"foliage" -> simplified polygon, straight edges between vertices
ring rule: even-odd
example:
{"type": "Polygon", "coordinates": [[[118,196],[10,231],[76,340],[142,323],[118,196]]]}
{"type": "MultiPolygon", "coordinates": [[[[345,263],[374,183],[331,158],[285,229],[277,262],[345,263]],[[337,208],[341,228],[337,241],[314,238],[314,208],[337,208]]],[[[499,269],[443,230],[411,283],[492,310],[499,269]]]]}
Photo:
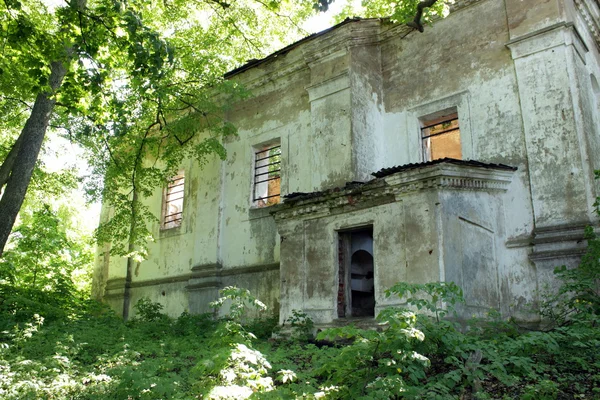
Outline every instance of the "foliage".
{"type": "Polygon", "coordinates": [[[48,291],[54,291],[57,296],[63,296],[72,291],[72,284],[71,275],[75,269],[79,268],[85,263],[89,263],[90,259],[89,249],[83,243],[72,240],[67,233],[65,224],[61,222],[57,213],[51,209],[50,205],[44,204],[41,209],[35,211],[18,226],[14,234],[13,246],[0,263],[2,278],[16,286],[42,289],[48,291]]]}
{"type": "Polygon", "coordinates": [[[223,288],[219,291],[220,295],[219,299],[210,303],[210,306],[216,309],[216,311],[225,311],[228,319],[240,323],[250,308],[252,308],[262,312],[266,310],[266,305],[253,296],[248,289],[240,288],[233,286],[223,288]]]}
{"type": "MultiPolygon", "coordinates": [[[[185,313],[174,320],[163,315],[161,305],[146,299],[136,304],[138,319],[126,323],[97,303],[88,302],[50,321],[42,312],[5,330],[0,347],[0,396],[7,399],[48,398],[106,399],[183,398],[306,398],[421,399],[596,398],[600,393],[600,361],[597,350],[600,346],[600,334],[592,317],[579,319],[549,331],[522,331],[511,322],[493,318],[471,322],[465,327],[445,318],[440,319],[405,309],[387,309],[378,316],[377,329],[363,330],[350,325],[320,332],[316,341],[255,339],[247,329],[250,309],[263,308],[247,290],[229,287],[215,304],[219,314],[192,315],[185,313]]],[[[412,304],[420,304],[428,310],[450,304],[457,295],[456,289],[442,284],[403,286],[403,290],[389,290],[412,304]],[[436,303],[424,293],[443,293],[436,303]]],[[[307,317],[297,311],[298,322],[307,317]]]]}
{"type": "Polygon", "coordinates": [[[433,314],[438,322],[448,314],[448,312],[453,311],[456,303],[464,303],[462,289],[453,282],[435,282],[423,284],[413,284],[404,282],[400,282],[385,291],[386,298],[395,295],[401,298],[406,298],[406,303],[417,308],[415,309],[420,310],[425,309],[433,314]]]}
{"type": "Polygon", "coordinates": [[[22,212],[19,224],[13,234],[11,245],[0,260],[0,331],[16,323],[25,323],[31,320],[35,314],[41,314],[48,321],[64,318],[79,307],[89,295],[89,282],[91,275],[93,257],[91,239],[81,228],[78,219],[82,217],[75,211],[64,205],[64,200],[72,193],[64,186],[61,196],[53,197],[49,194],[41,201],[30,201],[22,212]]]}
{"type": "Polygon", "coordinates": [[[5,284],[1,286],[2,321],[0,339],[0,397],[9,399],[48,398],[106,399],[181,398],[218,398],[441,399],[535,399],[596,398],[600,395],[600,334],[596,292],[597,272],[596,239],[590,236],[587,256],[583,257],[581,270],[557,268],[556,277],[560,284],[556,296],[549,296],[541,306],[542,310],[554,309],[569,311],[544,315],[555,319],[548,330],[525,330],[491,310],[487,318],[460,323],[452,318],[454,306],[463,304],[461,289],[452,283],[396,284],[387,291],[388,296],[397,296],[409,308],[387,308],[379,314],[374,329],[359,329],[351,325],[321,331],[315,340],[303,335],[313,329],[312,322],[306,313],[296,310],[288,321],[299,334],[291,339],[270,340],[269,327],[264,326],[259,340],[253,330],[265,323],[264,305],[246,289],[227,287],[213,304],[216,312],[197,316],[184,313],[176,321],[162,314],[162,305],[143,298],[136,306],[137,318],[125,324],[104,306],[94,302],[79,300],[67,301],[37,285],[20,288],[5,284]]]}
{"type": "MultiPolygon", "coordinates": [[[[148,226],[157,220],[142,200],[174,174],[184,160],[193,160],[201,167],[215,155],[223,159],[225,155],[223,140],[235,133],[235,128],[224,119],[230,102],[250,95],[235,82],[222,80],[225,72],[251,59],[257,59],[307,33],[298,26],[316,10],[326,10],[333,0],[272,0],[242,0],[227,2],[213,0],[156,2],[104,0],[90,1],[70,1],[51,6],[40,0],[22,1],[5,1],[0,8],[0,21],[3,33],[3,57],[0,61],[0,115],[3,121],[0,142],[0,160],[6,161],[9,150],[31,137],[23,128],[27,120],[42,122],[39,126],[51,125],[55,131],[83,145],[88,151],[92,173],[88,182],[88,194],[97,200],[103,197],[105,203],[114,209],[97,233],[98,242],[112,242],[111,253],[140,260],[146,257],[146,243],[153,238],[148,226]],[[52,99],[51,111],[46,115],[36,115],[33,106],[40,96],[52,99]],[[53,65],[61,65],[66,72],[51,91],[50,80],[53,65]]],[[[355,15],[390,16],[393,22],[405,22],[414,17],[418,0],[394,3],[379,0],[365,2],[355,15]]],[[[439,1],[425,10],[423,21],[447,14],[449,1],[439,1]]],[[[347,8],[339,18],[343,18],[355,10],[347,8]]]]}
{"type": "MultiPolygon", "coordinates": [[[[36,159],[41,140],[49,123],[56,131],[87,147],[94,172],[89,184],[89,194],[97,199],[104,194],[106,203],[114,207],[115,220],[99,231],[98,240],[114,242],[113,253],[137,258],[145,256],[145,243],[151,237],[145,225],[156,219],[140,201],[163,182],[184,159],[194,159],[201,165],[212,155],[225,156],[221,140],[236,130],[223,119],[230,97],[237,98],[246,94],[236,83],[222,80],[223,73],[249,59],[263,57],[272,48],[299,37],[298,24],[313,12],[313,1],[276,0],[267,2],[251,0],[228,2],[207,0],[192,2],[179,1],[157,2],[104,0],[90,1],[68,1],[51,6],[40,0],[4,1],[0,7],[0,24],[3,34],[3,56],[0,62],[0,113],[3,123],[0,158],[11,174],[19,173],[19,181],[26,185],[29,180],[26,170],[13,167],[36,159]],[[7,161],[10,148],[16,149],[17,161],[7,161]],[[48,104],[49,111],[41,113],[33,104],[48,104]],[[24,129],[25,121],[32,121],[31,130],[24,129]],[[18,149],[27,148],[28,155],[18,149]],[[268,18],[269,24],[259,23],[268,18]]],[[[21,200],[14,180],[8,181],[1,178],[0,188],[8,182],[6,190],[21,200]]],[[[2,233],[10,229],[14,220],[12,206],[10,221],[3,221],[2,233]]]]}
{"type": "Polygon", "coordinates": [[[557,267],[554,272],[556,277],[560,280],[561,286],[555,291],[547,291],[542,294],[544,298],[541,307],[541,315],[546,318],[553,325],[564,325],[580,319],[595,318],[600,317],[600,239],[589,225],[584,233],[587,241],[587,248],[577,268],[557,267]]]}
{"type": "MultiPolygon", "coordinates": [[[[340,22],[346,18],[350,18],[356,16],[373,18],[382,17],[388,17],[392,23],[407,23],[414,20],[417,7],[421,0],[406,0],[395,2],[384,0],[362,0],[359,5],[354,1],[347,1],[341,13],[336,16],[336,21],[340,22]]],[[[425,8],[422,18],[422,23],[431,23],[434,19],[446,17],[449,13],[451,4],[454,4],[454,0],[439,0],[430,7],[425,8]]]]}
{"type": "Polygon", "coordinates": [[[313,337],[313,333],[314,323],[312,319],[303,311],[294,309],[291,316],[286,319],[284,323],[289,323],[292,329],[292,333],[291,337],[295,339],[306,341],[313,337]]]}
{"type": "Polygon", "coordinates": [[[354,343],[341,349],[338,355],[324,364],[318,371],[335,390],[335,398],[363,398],[368,395],[372,398],[391,398],[397,393],[404,392],[408,379],[416,382],[425,377],[425,370],[429,365],[429,359],[413,350],[415,342],[424,340],[423,333],[416,328],[416,316],[413,312],[397,309],[387,309],[376,318],[383,324],[384,328],[376,330],[368,330],[356,329],[352,325],[340,328],[329,329],[319,334],[316,339],[351,339],[354,343]]]}
{"type": "Polygon", "coordinates": [[[223,317],[217,322],[213,337],[208,340],[211,345],[211,350],[208,357],[200,362],[192,370],[198,381],[195,385],[202,394],[209,398],[216,399],[240,399],[247,398],[255,392],[270,391],[273,387],[273,379],[266,374],[272,368],[262,353],[254,348],[252,344],[256,337],[253,333],[246,330],[242,323],[245,318],[249,308],[255,309],[261,312],[266,310],[265,305],[257,299],[246,289],[234,287],[226,287],[220,291],[220,298],[211,304],[215,309],[217,313],[225,313],[223,317]]]}
{"type": "Polygon", "coordinates": [[[148,297],[142,297],[134,306],[134,310],[135,308],[137,318],[144,322],[154,322],[160,320],[165,316],[160,312],[164,308],[162,304],[152,302],[148,297]]]}

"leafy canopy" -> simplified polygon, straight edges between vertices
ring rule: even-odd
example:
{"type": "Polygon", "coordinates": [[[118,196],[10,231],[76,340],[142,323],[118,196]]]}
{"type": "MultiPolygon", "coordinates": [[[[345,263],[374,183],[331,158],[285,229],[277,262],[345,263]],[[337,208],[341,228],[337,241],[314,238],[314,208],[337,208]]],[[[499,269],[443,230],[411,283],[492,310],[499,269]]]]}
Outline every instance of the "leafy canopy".
{"type": "MultiPolygon", "coordinates": [[[[306,34],[298,25],[317,9],[326,10],[332,0],[234,0],[210,0],[149,2],[138,0],[68,0],[53,8],[39,0],[7,0],[0,7],[0,23],[3,33],[3,55],[0,59],[0,111],[7,143],[14,142],[32,110],[32,105],[38,95],[51,92],[49,82],[52,63],[62,63],[68,72],[52,96],[56,101],[49,123],[58,131],[88,148],[93,174],[87,191],[93,199],[101,199],[113,208],[112,219],[100,228],[97,237],[102,242],[113,242],[112,253],[141,259],[145,257],[145,244],[151,237],[148,225],[157,220],[141,200],[174,173],[183,160],[194,159],[200,166],[214,155],[225,158],[222,138],[235,133],[235,129],[222,118],[232,100],[249,95],[238,84],[223,80],[223,73],[250,59],[257,58],[306,34]]],[[[390,16],[393,23],[413,19],[418,1],[391,2],[382,0],[372,0],[353,8],[350,1],[339,18],[353,14],[365,16],[390,16]]],[[[445,16],[449,1],[440,1],[425,9],[423,20],[428,21],[435,15],[445,16]]]]}
{"type": "Polygon", "coordinates": [[[115,252],[122,255],[130,254],[128,242],[141,246],[149,237],[144,225],[153,218],[137,200],[146,196],[168,176],[184,158],[195,158],[202,164],[210,154],[225,155],[220,139],[235,132],[222,118],[229,97],[241,97],[246,93],[234,83],[223,81],[223,73],[249,59],[263,56],[275,46],[300,37],[299,23],[314,11],[312,1],[275,0],[266,2],[259,0],[220,1],[216,0],[155,2],[107,0],[67,1],[51,8],[39,0],[18,1],[12,0],[0,4],[0,23],[3,33],[3,55],[0,59],[0,117],[3,122],[1,158],[5,159],[28,118],[32,117],[33,104],[39,94],[50,93],[49,80],[52,63],[61,62],[68,71],[52,98],[57,100],[49,121],[53,129],[88,148],[94,174],[88,189],[92,198],[102,198],[115,209],[116,221],[98,234],[99,239],[116,241],[115,252]]]}
{"type": "Polygon", "coordinates": [[[430,23],[437,18],[444,18],[449,14],[451,5],[456,2],[453,0],[442,0],[423,2],[419,0],[400,0],[396,1],[386,0],[364,0],[360,1],[350,0],[344,0],[345,4],[339,14],[335,16],[335,21],[340,22],[346,18],[357,16],[371,18],[389,18],[390,22],[395,23],[409,23],[415,18],[419,4],[422,3],[426,6],[421,17],[421,23],[430,23]]]}

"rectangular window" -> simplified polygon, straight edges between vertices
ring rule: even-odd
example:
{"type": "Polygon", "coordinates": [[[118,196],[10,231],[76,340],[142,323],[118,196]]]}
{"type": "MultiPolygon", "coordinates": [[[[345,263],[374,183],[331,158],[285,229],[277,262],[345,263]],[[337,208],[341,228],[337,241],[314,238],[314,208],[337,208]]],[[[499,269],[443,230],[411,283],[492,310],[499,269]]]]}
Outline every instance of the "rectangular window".
{"type": "Polygon", "coordinates": [[[424,161],[432,161],[438,159],[445,158],[462,159],[462,155],[460,135],[459,121],[457,112],[452,114],[432,119],[422,121],[421,135],[423,144],[424,161]]]}
{"type": "Polygon", "coordinates": [[[184,173],[182,172],[170,179],[165,190],[163,200],[163,208],[162,229],[168,229],[174,228],[180,226],[182,221],[183,204],[184,198],[184,173]]]}
{"type": "Polygon", "coordinates": [[[281,147],[280,143],[272,144],[255,149],[254,156],[253,203],[259,207],[264,207],[280,203],[281,175],[281,147]]]}

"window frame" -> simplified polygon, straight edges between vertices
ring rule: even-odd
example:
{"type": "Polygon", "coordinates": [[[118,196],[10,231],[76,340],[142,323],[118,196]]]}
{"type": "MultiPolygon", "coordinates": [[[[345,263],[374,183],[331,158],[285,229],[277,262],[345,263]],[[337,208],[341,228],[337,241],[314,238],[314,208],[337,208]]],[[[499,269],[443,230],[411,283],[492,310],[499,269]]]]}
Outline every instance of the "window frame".
{"type": "Polygon", "coordinates": [[[406,110],[406,131],[409,133],[404,141],[401,139],[401,146],[406,148],[405,152],[399,154],[397,164],[417,163],[426,162],[423,156],[421,133],[422,121],[426,121],[441,116],[457,112],[460,122],[461,146],[462,156],[463,160],[467,160],[477,158],[477,154],[474,152],[476,139],[473,133],[473,129],[479,126],[472,120],[471,103],[471,94],[467,89],[450,94],[446,94],[436,98],[431,98],[406,110]]]}
{"type": "Polygon", "coordinates": [[[186,195],[185,192],[185,172],[181,169],[177,174],[168,179],[163,190],[163,193],[161,205],[162,208],[161,213],[160,227],[162,231],[178,228],[182,226],[185,200],[186,195]],[[179,210],[178,212],[167,214],[170,205],[180,201],[179,210]],[[181,196],[173,199],[169,199],[169,196],[178,194],[181,193],[181,196]],[[173,219],[168,221],[167,219],[178,214],[180,214],[179,218],[173,219]],[[168,192],[172,189],[178,189],[180,186],[182,190],[168,192]]]}
{"type": "Polygon", "coordinates": [[[252,171],[251,200],[252,205],[257,208],[262,208],[272,206],[281,203],[282,171],[282,147],[281,140],[277,139],[252,147],[252,171]],[[274,194],[269,193],[271,181],[278,181],[277,185],[279,189],[278,193],[274,194]],[[260,189],[258,184],[266,184],[266,196],[260,196],[257,191],[260,189]],[[269,154],[261,156],[261,153],[270,152],[275,149],[279,149],[278,153],[274,154],[269,154]],[[277,198],[277,202],[269,202],[273,198],[277,198]],[[257,164],[262,161],[267,161],[262,165],[257,164]],[[269,175],[275,173],[278,175],[271,177],[269,175]],[[265,175],[267,176],[267,179],[262,179],[265,175]],[[272,160],[277,156],[278,160],[272,160]],[[266,172],[264,168],[270,168],[266,172]],[[272,166],[276,169],[271,170],[272,166]]]}
{"type": "Polygon", "coordinates": [[[426,162],[446,158],[464,159],[462,147],[462,134],[460,120],[457,109],[453,107],[453,109],[442,111],[429,116],[420,118],[420,134],[422,154],[423,161],[426,162]],[[443,136],[450,137],[454,132],[458,132],[460,158],[446,156],[433,158],[432,150],[434,149],[430,139],[436,137],[438,138],[443,136]],[[439,126],[441,126],[442,131],[426,134],[426,130],[431,130],[439,126]],[[443,127],[443,124],[452,124],[455,120],[457,126],[443,127]]]}

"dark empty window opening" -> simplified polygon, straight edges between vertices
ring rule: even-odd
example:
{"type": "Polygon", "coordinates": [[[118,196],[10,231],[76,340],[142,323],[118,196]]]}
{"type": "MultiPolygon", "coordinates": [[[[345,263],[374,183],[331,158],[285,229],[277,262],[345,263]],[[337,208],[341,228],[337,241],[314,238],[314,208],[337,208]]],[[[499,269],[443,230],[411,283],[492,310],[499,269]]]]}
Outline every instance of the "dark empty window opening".
{"type": "Polygon", "coordinates": [[[462,159],[459,121],[457,112],[452,114],[433,119],[429,119],[422,122],[421,134],[423,146],[424,161],[432,161],[438,159],[445,158],[462,159]]]}
{"type": "Polygon", "coordinates": [[[339,232],[339,266],[338,277],[339,281],[337,301],[338,317],[373,317],[375,313],[374,270],[373,245],[373,231],[371,227],[349,231],[339,232]]]}
{"type": "Polygon", "coordinates": [[[281,175],[281,146],[278,144],[264,147],[255,152],[254,169],[253,194],[253,201],[256,206],[262,207],[280,203],[281,175]]]}

